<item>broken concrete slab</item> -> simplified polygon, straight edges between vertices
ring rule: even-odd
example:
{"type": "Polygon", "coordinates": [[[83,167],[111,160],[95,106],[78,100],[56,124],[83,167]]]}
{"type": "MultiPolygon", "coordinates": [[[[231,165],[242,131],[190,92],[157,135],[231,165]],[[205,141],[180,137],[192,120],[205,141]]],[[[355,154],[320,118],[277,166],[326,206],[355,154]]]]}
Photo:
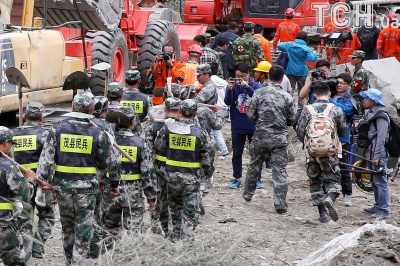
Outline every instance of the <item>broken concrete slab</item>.
{"type": "Polygon", "coordinates": [[[367,224],[350,233],[347,233],[339,236],[327,243],[321,248],[315,251],[299,262],[296,266],[311,266],[330,265],[330,262],[339,254],[346,249],[353,247],[358,245],[358,239],[366,232],[383,231],[387,231],[391,232],[400,233],[400,227],[398,227],[385,223],[385,221],[381,221],[376,224],[367,224]]]}

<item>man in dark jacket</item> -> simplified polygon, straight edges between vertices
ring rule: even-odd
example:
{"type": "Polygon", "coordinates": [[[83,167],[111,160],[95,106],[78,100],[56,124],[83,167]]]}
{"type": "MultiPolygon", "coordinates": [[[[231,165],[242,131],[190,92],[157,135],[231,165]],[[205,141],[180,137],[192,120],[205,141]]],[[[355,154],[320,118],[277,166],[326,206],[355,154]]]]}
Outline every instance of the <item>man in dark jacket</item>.
{"type": "MultiPolygon", "coordinates": [[[[255,123],[249,119],[246,112],[255,90],[260,88],[262,86],[251,78],[250,77],[248,64],[242,62],[237,64],[236,69],[236,77],[242,80],[238,83],[232,80],[229,81],[227,87],[224,101],[230,108],[233,154],[232,158],[233,172],[233,180],[229,187],[232,188],[237,188],[241,186],[242,168],[242,156],[245,144],[247,138],[250,144],[255,130],[255,123]]],[[[259,179],[258,186],[263,185],[259,179]]]]}
{"type": "MultiPolygon", "coordinates": [[[[377,42],[379,35],[381,31],[376,25],[367,28],[364,24],[357,32],[357,36],[361,42],[361,46],[360,50],[364,51],[365,52],[365,56],[364,60],[369,60],[378,59],[378,55],[376,47],[377,42]]],[[[376,18],[376,16],[374,16],[374,21],[376,18]]]]}

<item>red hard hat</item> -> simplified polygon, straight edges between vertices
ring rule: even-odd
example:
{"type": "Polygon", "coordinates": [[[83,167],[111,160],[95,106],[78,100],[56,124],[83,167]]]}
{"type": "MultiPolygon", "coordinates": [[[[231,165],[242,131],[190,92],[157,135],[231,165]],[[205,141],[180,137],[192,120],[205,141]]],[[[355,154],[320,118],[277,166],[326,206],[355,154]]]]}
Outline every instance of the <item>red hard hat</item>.
{"type": "Polygon", "coordinates": [[[292,17],[296,14],[295,13],[294,9],[290,8],[287,8],[285,11],[285,16],[288,17],[292,17]]]}
{"type": "Polygon", "coordinates": [[[389,20],[389,22],[393,22],[396,18],[397,20],[397,15],[394,13],[389,13],[387,16],[389,20]]]}
{"type": "Polygon", "coordinates": [[[193,52],[198,53],[201,57],[202,53],[202,50],[200,46],[201,45],[193,44],[189,47],[188,51],[188,55],[189,54],[193,52]]]}

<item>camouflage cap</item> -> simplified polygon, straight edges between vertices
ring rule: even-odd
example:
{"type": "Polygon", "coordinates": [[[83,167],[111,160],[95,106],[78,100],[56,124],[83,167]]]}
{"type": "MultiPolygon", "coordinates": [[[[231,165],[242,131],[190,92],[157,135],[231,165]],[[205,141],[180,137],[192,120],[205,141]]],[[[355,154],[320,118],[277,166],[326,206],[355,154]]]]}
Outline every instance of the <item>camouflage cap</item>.
{"type": "Polygon", "coordinates": [[[95,96],[95,104],[94,109],[95,107],[95,113],[99,114],[103,111],[108,107],[109,103],[108,99],[104,96],[95,96]]]}
{"type": "MultiPolygon", "coordinates": [[[[180,95],[182,86],[178,84],[174,83],[171,83],[171,91],[174,97],[178,97],[180,95]]],[[[165,89],[165,93],[169,92],[168,91],[168,86],[166,86],[165,89]]]]}
{"type": "Polygon", "coordinates": [[[26,112],[25,112],[28,118],[34,119],[38,119],[42,117],[44,108],[43,104],[33,101],[29,101],[26,108],[26,112]]]}
{"type": "Polygon", "coordinates": [[[168,111],[173,110],[179,110],[181,107],[182,101],[178,98],[174,97],[170,97],[165,100],[165,107],[168,111]]]}
{"type": "Polygon", "coordinates": [[[211,68],[209,64],[202,64],[197,67],[196,72],[194,75],[197,76],[203,74],[211,74],[211,68]]]}
{"type": "Polygon", "coordinates": [[[356,50],[352,53],[351,57],[355,57],[364,59],[365,57],[365,52],[361,50],[356,50]]]}
{"type": "Polygon", "coordinates": [[[87,112],[92,108],[93,108],[95,104],[94,95],[90,92],[80,92],[76,94],[73,100],[73,105],[75,109],[75,111],[80,112],[87,112]]]}
{"type": "Polygon", "coordinates": [[[13,141],[13,135],[12,131],[8,128],[3,126],[0,126],[0,141],[11,140],[12,140],[13,144],[15,144],[15,141],[13,141]]]}
{"type": "Polygon", "coordinates": [[[123,94],[123,88],[122,84],[121,84],[117,82],[113,82],[108,85],[108,95],[111,97],[116,98],[123,94]]]}
{"type": "Polygon", "coordinates": [[[254,23],[252,22],[245,22],[244,25],[245,28],[254,28],[254,23]]]}
{"type": "Polygon", "coordinates": [[[129,118],[131,119],[131,118],[135,117],[135,113],[132,107],[128,106],[118,106],[117,112],[120,112],[124,114],[129,118]]]}
{"type": "Polygon", "coordinates": [[[194,114],[197,110],[197,102],[195,100],[189,99],[187,99],[182,102],[181,110],[180,108],[182,114],[185,116],[190,116],[194,114]]]}
{"type": "Polygon", "coordinates": [[[141,76],[139,71],[137,70],[127,70],[125,73],[125,79],[129,81],[135,81],[141,79],[141,76]]]}

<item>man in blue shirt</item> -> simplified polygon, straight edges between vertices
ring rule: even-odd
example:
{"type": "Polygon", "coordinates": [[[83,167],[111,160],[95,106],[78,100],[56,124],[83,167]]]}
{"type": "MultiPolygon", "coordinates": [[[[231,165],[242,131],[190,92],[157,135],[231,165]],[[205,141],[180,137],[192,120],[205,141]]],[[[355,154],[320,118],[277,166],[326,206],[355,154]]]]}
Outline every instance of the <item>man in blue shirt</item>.
{"type": "Polygon", "coordinates": [[[290,81],[292,88],[293,93],[296,87],[300,90],[304,85],[305,80],[308,74],[307,64],[306,61],[315,62],[318,58],[317,54],[312,51],[308,46],[308,37],[307,33],[302,31],[302,32],[297,33],[295,41],[291,42],[285,42],[277,44],[280,51],[286,51],[289,59],[287,66],[285,70],[288,77],[290,81]]]}
{"type": "MultiPolygon", "coordinates": [[[[242,80],[228,80],[228,83],[224,101],[226,105],[230,106],[231,129],[232,133],[232,142],[233,154],[232,158],[233,172],[233,180],[229,187],[232,188],[237,188],[241,186],[242,168],[242,157],[245,144],[247,138],[250,144],[255,130],[255,123],[248,118],[247,113],[247,107],[249,106],[251,98],[255,90],[262,86],[251,78],[250,79],[249,67],[246,63],[240,62],[235,67],[235,77],[242,80]]],[[[260,188],[264,185],[260,179],[257,183],[257,187],[260,188]]]]}
{"type": "MultiPolygon", "coordinates": [[[[345,137],[339,138],[342,144],[342,148],[348,151],[350,147],[350,125],[353,119],[354,115],[358,113],[357,109],[353,105],[351,101],[351,95],[349,91],[352,85],[353,80],[351,76],[347,74],[342,73],[337,78],[338,82],[336,94],[331,98],[330,97],[330,102],[341,108],[344,112],[346,118],[346,122],[348,129],[347,133],[345,137]]],[[[350,172],[345,171],[341,171],[342,181],[341,180],[342,191],[344,198],[343,202],[344,206],[351,206],[352,183],[351,176],[350,172]]],[[[347,164],[349,163],[349,155],[343,152],[340,161],[347,164]]],[[[341,166],[342,170],[348,168],[345,166],[341,166]]]]}

